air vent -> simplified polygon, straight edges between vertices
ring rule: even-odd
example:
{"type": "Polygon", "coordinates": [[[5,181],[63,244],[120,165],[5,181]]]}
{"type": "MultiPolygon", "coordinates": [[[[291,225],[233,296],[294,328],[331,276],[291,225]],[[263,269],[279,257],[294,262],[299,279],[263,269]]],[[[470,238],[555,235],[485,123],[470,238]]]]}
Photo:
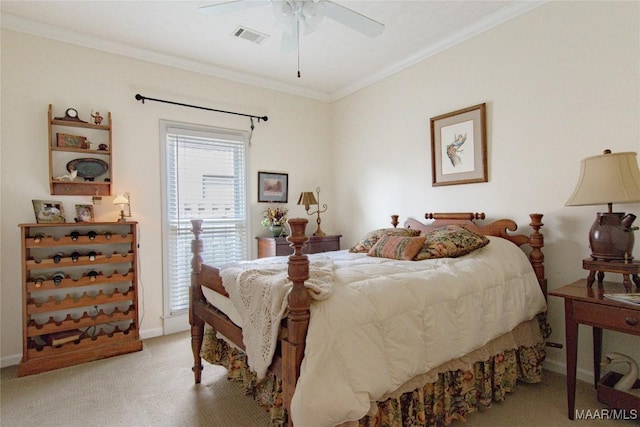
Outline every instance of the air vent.
{"type": "Polygon", "coordinates": [[[259,44],[261,43],[269,37],[268,35],[264,34],[248,28],[239,26],[233,31],[233,36],[239,38],[243,39],[259,44]]]}

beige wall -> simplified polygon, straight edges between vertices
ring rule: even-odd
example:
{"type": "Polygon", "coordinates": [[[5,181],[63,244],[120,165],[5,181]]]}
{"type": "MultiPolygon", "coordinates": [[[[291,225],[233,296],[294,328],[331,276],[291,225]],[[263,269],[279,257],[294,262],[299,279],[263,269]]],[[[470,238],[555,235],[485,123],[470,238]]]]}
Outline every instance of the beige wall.
{"type": "MultiPolygon", "coordinates": [[[[142,281],[145,291],[143,332],[153,336],[161,327],[160,206],[158,119],[167,119],[245,129],[249,124],[236,118],[149,103],[143,106],[133,99],[134,93],[268,116],[268,123],[257,125],[250,157],[252,176],[259,170],[285,171],[290,173],[290,209],[303,216],[305,212],[292,204],[297,193],[320,185],[329,210],[323,217],[323,230],[343,233],[343,248],[353,243],[368,230],[388,225],[390,213],[421,218],[428,211],[484,211],[492,219],[509,216],[526,226],[529,212],[544,212],[547,274],[551,290],[585,275],[580,261],[588,255],[587,234],[596,212],[605,207],[563,207],[577,181],[580,159],[609,148],[615,151],[640,151],[640,8],[638,2],[551,2],[335,103],[326,104],[6,31],[2,32],[2,233],[1,354],[4,365],[20,353],[20,331],[18,234],[16,224],[33,220],[30,198],[48,198],[46,159],[46,106],[109,110],[114,114],[115,191],[131,191],[135,219],[141,222],[142,281]],[[489,183],[431,187],[429,117],[486,101],[487,105],[489,183]]],[[[640,360],[638,338],[605,331],[605,350],[625,352],[640,360]]],[[[561,301],[550,297],[550,318],[554,331],[552,341],[565,342],[561,301]]],[[[581,327],[580,376],[587,380],[590,374],[590,332],[581,327]]],[[[564,351],[548,349],[548,367],[563,370],[564,351]]],[[[116,212],[108,199],[96,208],[100,219],[114,220],[116,212]]],[[[251,182],[253,216],[257,234],[262,206],[255,203],[255,182],[251,182]]],[[[640,213],[640,205],[617,206],[617,210],[640,213]]],[[[64,196],[65,205],[71,209],[78,200],[64,196]]],[[[640,245],[636,243],[635,255],[640,258],[640,245]]]]}
{"type": "MultiPolygon", "coordinates": [[[[587,234],[597,212],[606,206],[564,207],[577,182],[580,160],[609,148],[615,151],[640,151],[640,2],[551,2],[335,103],[332,107],[333,158],[341,219],[363,218],[348,229],[344,228],[345,240],[352,240],[375,227],[388,224],[390,213],[422,218],[425,212],[462,211],[485,212],[490,218],[511,217],[526,226],[529,221],[528,213],[543,212],[547,277],[550,290],[586,276],[580,261],[589,255],[587,234]],[[441,187],[431,187],[430,118],[444,113],[487,102],[488,154],[489,182],[441,187]]],[[[604,351],[623,351],[640,361],[640,338],[606,331],[604,351]]],[[[554,331],[551,341],[564,343],[563,309],[561,300],[550,296],[550,319],[554,331]]],[[[581,326],[579,366],[582,379],[588,378],[592,369],[590,360],[591,332],[581,326]]],[[[564,350],[548,349],[548,367],[562,371],[564,367],[564,350]]],[[[618,210],[640,214],[640,204],[614,206],[618,210]]],[[[640,259],[640,237],[636,236],[635,256],[640,259]]]]}

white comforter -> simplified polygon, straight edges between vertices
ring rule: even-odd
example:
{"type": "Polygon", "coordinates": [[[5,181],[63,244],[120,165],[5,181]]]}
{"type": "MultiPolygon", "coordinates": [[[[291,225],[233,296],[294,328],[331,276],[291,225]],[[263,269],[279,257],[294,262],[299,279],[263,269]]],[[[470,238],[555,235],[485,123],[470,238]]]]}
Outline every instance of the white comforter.
{"type": "MultiPolygon", "coordinates": [[[[491,244],[464,257],[421,261],[398,261],[339,251],[308,256],[313,263],[333,264],[333,295],[327,299],[311,302],[311,317],[301,372],[292,401],[291,416],[296,426],[309,427],[331,426],[360,419],[369,411],[370,403],[395,390],[410,379],[479,348],[545,309],[546,303],[528,259],[520,249],[504,239],[490,237],[491,244]]],[[[263,258],[259,263],[270,262],[263,258]]],[[[246,329],[247,319],[242,319],[246,329]]]]}

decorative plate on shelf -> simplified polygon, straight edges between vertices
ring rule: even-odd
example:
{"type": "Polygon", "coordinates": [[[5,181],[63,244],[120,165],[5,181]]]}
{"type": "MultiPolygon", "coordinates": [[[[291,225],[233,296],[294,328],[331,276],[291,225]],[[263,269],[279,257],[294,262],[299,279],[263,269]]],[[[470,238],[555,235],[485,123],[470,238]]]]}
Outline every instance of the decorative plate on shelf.
{"type": "Polygon", "coordinates": [[[78,158],[67,163],[66,167],[69,172],[77,169],[77,175],[86,179],[87,180],[92,180],[97,177],[106,173],[110,166],[103,160],[92,158],[78,158]]]}

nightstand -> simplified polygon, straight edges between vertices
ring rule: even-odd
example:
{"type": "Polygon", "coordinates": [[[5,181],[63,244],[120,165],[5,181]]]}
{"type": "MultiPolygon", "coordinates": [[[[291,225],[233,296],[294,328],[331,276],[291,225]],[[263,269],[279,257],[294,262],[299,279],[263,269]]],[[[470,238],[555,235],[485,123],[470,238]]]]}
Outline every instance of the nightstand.
{"type": "Polygon", "coordinates": [[[600,378],[600,366],[602,347],[602,329],[607,329],[619,332],[640,336],[640,306],[611,300],[604,298],[604,293],[625,293],[625,287],[619,283],[604,282],[601,287],[595,289],[587,285],[587,279],[582,279],[553,291],[549,295],[564,298],[565,312],[566,343],[568,419],[574,420],[575,415],[575,396],[578,332],[578,324],[589,325],[593,327],[593,352],[594,374],[596,389],[600,378]]]}
{"type": "MultiPolygon", "coordinates": [[[[293,249],[285,237],[257,237],[258,245],[258,258],[277,256],[287,256],[293,254],[293,249]]],[[[340,250],[340,241],[341,235],[327,235],[322,237],[310,236],[310,240],[303,246],[303,254],[311,254],[323,252],[340,250]]]]}

